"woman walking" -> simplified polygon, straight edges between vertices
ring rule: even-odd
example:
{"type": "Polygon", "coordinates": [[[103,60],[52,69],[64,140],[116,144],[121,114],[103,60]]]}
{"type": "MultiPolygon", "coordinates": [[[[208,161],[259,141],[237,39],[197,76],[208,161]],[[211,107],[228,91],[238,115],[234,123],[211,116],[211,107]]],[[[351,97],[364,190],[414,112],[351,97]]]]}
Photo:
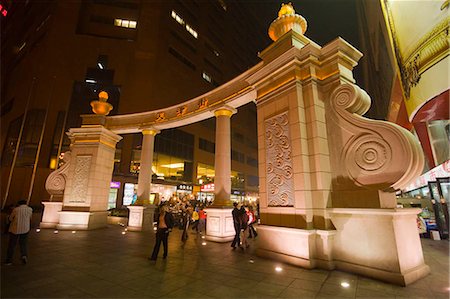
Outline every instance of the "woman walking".
{"type": "Polygon", "coordinates": [[[173,227],[174,223],[174,219],[172,215],[168,210],[167,205],[162,205],[160,208],[156,218],[157,220],[157,226],[156,239],[153,251],[151,256],[149,259],[152,261],[156,261],[159,251],[161,243],[162,241],[164,250],[163,258],[166,259],[168,252],[168,237],[169,233],[173,227]]]}

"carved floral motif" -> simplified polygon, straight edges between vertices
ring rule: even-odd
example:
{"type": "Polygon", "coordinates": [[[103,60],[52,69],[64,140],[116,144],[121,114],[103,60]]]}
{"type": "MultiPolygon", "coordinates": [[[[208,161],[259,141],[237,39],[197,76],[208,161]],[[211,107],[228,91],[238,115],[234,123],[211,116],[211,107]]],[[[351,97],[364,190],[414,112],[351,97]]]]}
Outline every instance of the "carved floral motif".
{"type": "Polygon", "coordinates": [[[291,146],[289,140],[288,112],[284,112],[265,121],[265,132],[266,154],[266,169],[268,200],[268,206],[294,206],[293,187],[293,173],[291,153],[291,146]]]}
{"type": "Polygon", "coordinates": [[[86,197],[89,178],[90,169],[92,157],[90,156],[76,156],[76,162],[75,169],[73,177],[73,182],[72,195],[70,199],[70,203],[83,203],[86,201],[86,197]]]}

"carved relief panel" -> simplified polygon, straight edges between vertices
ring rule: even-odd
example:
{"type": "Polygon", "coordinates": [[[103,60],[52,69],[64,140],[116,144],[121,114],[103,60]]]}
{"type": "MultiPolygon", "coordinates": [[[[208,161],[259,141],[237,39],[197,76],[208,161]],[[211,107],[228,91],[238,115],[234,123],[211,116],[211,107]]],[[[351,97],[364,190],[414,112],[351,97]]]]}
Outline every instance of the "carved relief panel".
{"type": "Polygon", "coordinates": [[[288,112],[287,111],[265,120],[265,136],[266,158],[266,171],[268,206],[284,206],[282,207],[294,206],[293,169],[290,137],[288,112]]]}
{"type": "Polygon", "coordinates": [[[88,185],[92,156],[77,156],[75,163],[75,169],[73,179],[72,195],[69,203],[76,203],[78,204],[86,202],[86,197],[88,185]]]}

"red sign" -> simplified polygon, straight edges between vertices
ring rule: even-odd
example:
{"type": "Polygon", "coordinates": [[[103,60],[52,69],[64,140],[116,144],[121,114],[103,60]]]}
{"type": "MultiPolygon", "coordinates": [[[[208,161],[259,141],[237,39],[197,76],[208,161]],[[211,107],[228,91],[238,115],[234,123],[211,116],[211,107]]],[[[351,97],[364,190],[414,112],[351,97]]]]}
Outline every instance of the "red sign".
{"type": "Polygon", "coordinates": [[[214,192],[214,183],[209,183],[211,184],[206,184],[202,186],[201,187],[201,192],[214,192]]]}

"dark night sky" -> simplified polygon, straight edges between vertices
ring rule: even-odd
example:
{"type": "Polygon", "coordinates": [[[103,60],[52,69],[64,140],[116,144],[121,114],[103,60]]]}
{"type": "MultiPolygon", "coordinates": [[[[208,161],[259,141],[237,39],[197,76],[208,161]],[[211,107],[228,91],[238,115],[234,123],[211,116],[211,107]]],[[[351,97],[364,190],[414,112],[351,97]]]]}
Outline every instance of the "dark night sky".
{"type": "MultiPolygon", "coordinates": [[[[305,35],[312,40],[322,46],[340,36],[357,48],[359,44],[358,40],[357,21],[356,17],[355,0],[295,0],[291,1],[297,14],[301,15],[307,20],[308,26],[305,35]]],[[[267,29],[272,21],[276,19],[277,15],[282,3],[287,3],[290,1],[275,0],[247,0],[247,2],[256,8],[255,12],[257,16],[260,16],[261,23],[265,25],[267,29]]]]}

